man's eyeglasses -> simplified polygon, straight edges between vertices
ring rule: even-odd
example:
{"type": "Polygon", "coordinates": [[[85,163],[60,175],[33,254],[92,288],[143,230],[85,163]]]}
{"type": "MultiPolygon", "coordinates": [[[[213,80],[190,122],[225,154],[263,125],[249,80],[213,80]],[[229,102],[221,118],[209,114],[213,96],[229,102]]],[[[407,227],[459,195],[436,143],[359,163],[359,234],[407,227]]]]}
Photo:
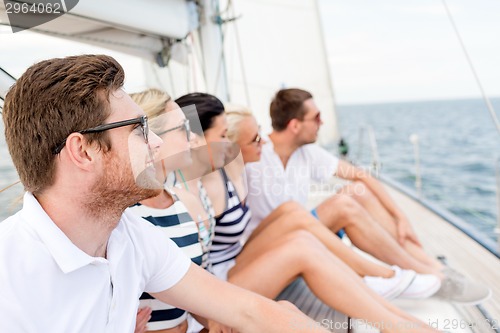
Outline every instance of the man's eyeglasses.
{"type": "Polygon", "coordinates": [[[188,141],[190,141],[191,129],[190,124],[188,119],[185,119],[181,125],[175,127],[156,133],[157,135],[161,137],[163,135],[169,132],[174,131],[178,129],[183,129],[186,133],[187,142],[188,141]]]}
{"type": "MultiPolygon", "coordinates": [[[[105,124],[100,125],[96,127],[80,131],[77,133],[83,134],[96,133],[101,132],[112,129],[126,126],[130,125],[139,124],[141,128],[146,145],[148,142],[149,129],[147,116],[144,115],[137,118],[126,120],[105,124]]],[[[53,152],[55,155],[59,154],[64,147],[66,143],[66,139],[58,146],[57,146],[53,152]]]]}

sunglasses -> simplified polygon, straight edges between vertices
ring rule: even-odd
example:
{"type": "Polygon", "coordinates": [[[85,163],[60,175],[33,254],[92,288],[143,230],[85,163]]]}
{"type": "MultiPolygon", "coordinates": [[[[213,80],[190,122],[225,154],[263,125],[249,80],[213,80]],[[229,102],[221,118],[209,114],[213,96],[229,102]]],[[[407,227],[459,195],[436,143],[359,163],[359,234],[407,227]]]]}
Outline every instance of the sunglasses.
{"type": "Polygon", "coordinates": [[[253,144],[259,144],[262,140],[262,138],[260,134],[258,133],[255,137],[250,143],[253,144]]]}
{"type": "Polygon", "coordinates": [[[321,121],[321,114],[319,111],[313,118],[307,119],[302,120],[305,121],[315,121],[317,123],[321,123],[322,119],[321,121]]]}
{"type": "Polygon", "coordinates": [[[260,133],[260,127],[259,125],[259,130],[257,134],[256,135],[253,140],[248,143],[250,145],[254,144],[255,145],[259,145],[261,143],[262,139],[262,137],[260,133]]]}
{"type": "Polygon", "coordinates": [[[179,129],[183,129],[186,133],[187,142],[188,141],[190,141],[191,131],[190,123],[188,119],[185,119],[181,125],[162,131],[156,134],[161,137],[163,135],[169,132],[171,132],[179,129]]]}
{"type": "MultiPolygon", "coordinates": [[[[136,124],[140,125],[144,140],[146,144],[149,142],[148,138],[149,132],[148,120],[147,116],[144,115],[139,117],[127,120],[120,121],[106,124],[103,124],[93,128],[82,130],[77,133],[83,134],[96,133],[106,131],[112,129],[136,124]]],[[[66,138],[60,145],[55,148],[53,152],[55,155],[59,154],[64,147],[66,142],[66,138]]]]}

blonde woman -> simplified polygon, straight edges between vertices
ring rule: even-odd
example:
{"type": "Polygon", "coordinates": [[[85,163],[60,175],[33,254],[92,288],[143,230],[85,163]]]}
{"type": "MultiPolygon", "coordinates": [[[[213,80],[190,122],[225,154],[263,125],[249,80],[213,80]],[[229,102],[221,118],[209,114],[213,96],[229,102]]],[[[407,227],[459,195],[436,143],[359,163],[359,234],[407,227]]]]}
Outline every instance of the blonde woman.
{"type": "MultiPolygon", "coordinates": [[[[169,145],[163,145],[159,153],[160,167],[156,168],[158,173],[157,177],[162,184],[166,181],[168,174],[177,169],[191,164],[190,147],[190,134],[189,123],[178,106],[167,93],[156,89],[150,89],[143,92],[131,94],[132,99],[143,109],[150,120],[151,130],[161,137],[169,145]]],[[[203,251],[198,235],[198,227],[186,210],[185,206],[166,188],[158,196],[141,201],[128,209],[162,229],[191,259],[195,263],[203,268],[207,267],[207,251],[203,251]]],[[[187,332],[187,312],[155,299],[147,293],[143,293],[140,299],[136,333],[145,331],[145,330],[164,333],[178,333],[187,332]]]]}

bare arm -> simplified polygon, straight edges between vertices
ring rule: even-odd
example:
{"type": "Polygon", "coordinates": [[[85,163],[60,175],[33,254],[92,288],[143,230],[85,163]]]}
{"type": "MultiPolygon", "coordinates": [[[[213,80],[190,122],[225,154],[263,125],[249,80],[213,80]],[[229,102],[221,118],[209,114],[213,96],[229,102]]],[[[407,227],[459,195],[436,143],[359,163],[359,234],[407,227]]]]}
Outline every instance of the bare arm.
{"type": "Polygon", "coordinates": [[[403,243],[407,239],[408,239],[419,245],[421,245],[409,222],[405,214],[398,208],[396,204],[387,192],[381,182],[367,172],[345,161],[341,160],[340,159],[336,175],[341,178],[350,180],[363,182],[366,186],[377,198],[382,205],[397,223],[399,243],[403,243]]]}
{"type": "Polygon", "coordinates": [[[135,333],[145,333],[147,330],[147,324],[151,317],[151,312],[152,312],[151,308],[147,307],[142,308],[138,309],[136,320],[136,326],[134,332],[135,333]]]}
{"type": "Polygon", "coordinates": [[[242,333],[281,332],[285,333],[292,332],[328,332],[319,328],[316,323],[306,316],[283,306],[271,300],[218,279],[192,263],[188,272],[180,282],[173,287],[160,293],[152,294],[155,298],[204,317],[209,318],[233,328],[242,333]]]}

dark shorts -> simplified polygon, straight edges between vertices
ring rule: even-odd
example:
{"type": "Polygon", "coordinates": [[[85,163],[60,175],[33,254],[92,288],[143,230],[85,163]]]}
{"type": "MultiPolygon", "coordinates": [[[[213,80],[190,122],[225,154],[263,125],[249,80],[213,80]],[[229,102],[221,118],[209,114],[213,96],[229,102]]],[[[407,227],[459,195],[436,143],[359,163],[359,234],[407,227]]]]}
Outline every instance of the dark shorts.
{"type": "MultiPolygon", "coordinates": [[[[342,238],[345,234],[345,233],[344,229],[341,229],[336,233],[339,238],[342,238]]],[[[316,208],[315,208],[310,211],[310,212],[315,218],[319,220],[318,214],[317,213],[316,208]]]]}

